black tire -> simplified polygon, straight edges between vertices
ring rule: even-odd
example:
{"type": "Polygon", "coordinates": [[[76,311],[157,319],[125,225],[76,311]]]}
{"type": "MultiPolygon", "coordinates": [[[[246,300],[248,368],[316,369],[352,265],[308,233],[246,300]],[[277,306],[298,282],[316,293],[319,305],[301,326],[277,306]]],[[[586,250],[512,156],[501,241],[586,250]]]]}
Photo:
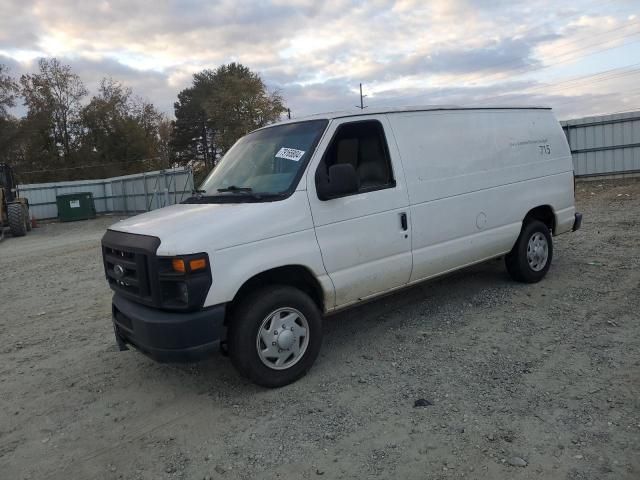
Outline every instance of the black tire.
{"type": "Polygon", "coordinates": [[[18,237],[26,235],[27,229],[27,225],[25,219],[24,213],[24,209],[22,204],[8,204],[7,207],[7,211],[8,221],[11,233],[14,237],[18,237]]]}
{"type": "Polygon", "coordinates": [[[29,213],[29,208],[30,207],[26,206],[24,208],[26,223],[27,230],[28,232],[32,230],[32,225],[29,213]]]}
{"type": "MultiPolygon", "coordinates": [[[[553,254],[553,246],[551,234],[548,227],[539,220],[529,220],[524,223],[517,241],[510,253],[505,256],[505,262],[507,270],[510,275],[514,280],[525,283],[534,283],[538,282],[545,276],[551,265],[553,254]],[[536,259],[544,257],[532,256],[533,267],[530,263],[528,255],[529,241],[537,235],[542,235],[546,241],[546,260],[544,263],[536,259]]],[[[540,242],[543,247],[545,242],[540,242]]]]}
{"type": "Polygon", "coordinates": [[[322,343],[322,319],[320,310],[309,296],[296,288],[285,286],[269,286],[256,291],[239,300],[239,305],[234,309],[233,316],[230,322],[228,338],[228,350],[232,363],[240,373],[258,385],[271,388],[282,387],[295,381],[307,373],[317,357],[322,343]],[[306,348],[297,361],[287,368],[278,370],[271,368],[264,363],[258,352],[258,333],[265,319],[278,310],[283,308],[295,309],[305,317],[308,327],[306,348]]]}

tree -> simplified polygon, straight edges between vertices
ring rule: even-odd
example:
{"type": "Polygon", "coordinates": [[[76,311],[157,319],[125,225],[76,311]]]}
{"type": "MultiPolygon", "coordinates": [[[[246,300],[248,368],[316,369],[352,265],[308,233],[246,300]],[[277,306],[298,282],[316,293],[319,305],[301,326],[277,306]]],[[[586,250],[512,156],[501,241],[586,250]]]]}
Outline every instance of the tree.
{"type": "Polygon", "coordinates": [[[19,121],[10,114],[9,110],[14,107],[19,89],[12,77],[8,75],[8,70],[5,65],[0,64],[0,163],[9,163],[14,164],[18,146],[19,121]]]}
{"type": "Polygon", "coordinates": [[[215,70],[205,70],[194,75],[193,86],[181,91],[174,106],[176,118],[173,145],[177,159],[182,163],[197,160],[202,161],[208,169],[214,166],[217,159],[227,151],[238,138],[255,129],[276,121],[286,109],[282,98],[278,92],[270,93],[260,76],[241,64],[233,63],[219,67],[215,70]]]}
{"type": "Polygon", "coordinates": [[[39,60],[39,73],[34,74],[22,75],[20,82],[25,105],[28,109],[26,121],[30,129],[39,129],[38,133],[42,141],[42,147],[49,157],[57,159],[57,165],[69,164],[73,159],[73,155],[82,130],[80,122],[81,100],[87,95],[87,91],[78,75],[74,74],[68,65],[63,65],[56,58],[48,59],[43,58],[39,60]]]}
{"type": "Polygon", "coordinates": [[[171,146],[175,153],[175,158],[179,163],[186,164],[194,161],[203,163],[207,170],[213,167],[217,152],[214,143],[215,126],[208,120],[204,105],[207,99],[215,88],[214,70],[204,70],[193,75],[193,86],[182,90],[178,95],[178,101],[174,103],[174,110],[176,118],[171,146]]]}
{"type": "Polygon", "coordinates": [[[10,116],[9,109],[14,107],[16,98],[18,91],[18,87],[15,81],[7,74],[8,68],[4,65],[0,64],[0,119],[6,119],[10,116]]]}
{"type": "Polygon", "coordinates": [[[259,76],[240,64],[232,63],[218,68],[215,73],[215,88],[205,102],[205,110],[212,123],[217,126],[216,133],[216,142],[221,151],[225,152],[234,144],[237,139],[253,130],[278,120],[281,114],[286,110],[282,98],[278,92],[268,93],[265,85],[259,76]]]}
{"type": "Polygon", "coordinates": [[[12,162],[24,182],[34,182],[104,177],[170,167],[177,164],[188,164],[209,170],[240,136],[279,119],[285,107],[279,92],[269,92],[261,77],[245,66],[235,63],[201,71],[193,75],[193,84],[180,92],[174,106],[176,119],[172,122],[151,103],[134,95],[131,89],[112,79],[103,79],[96,94],[86,103],[87,90],[79,76],[55,58],[41,58],[36,72],[22,75],[18,84],[8,75],[6,67],[0,65],[0,161],[12,162]],[[22,118],[15,118],[10,113],[21,96],[28,113],[22,118]]]}
{"type": "MultiPolygon", "coordinates": [[[[166,158],[161,158],[160,128],[164,118],[151,103],[139,98],[133,98],[131,89],[110,78],[105,78],[101,82],[98,92],[82,110],[81,119],[84,130],[81,150],[84,161],[95,164],[96,168],[92,169],[91,175],[107,176],[135,172],[157,168],[167,168],[166,158]]],[[[83,178],[87,178],[86,171],[83,178]]]]}
{"type": "Polygon", "coordinates": [[[168,168],[173,165],[174,155],[172,143],[172,139],[175,122],[171,121],[164,115],[162,115],[157,125],[158,133],[157,155],[161,168],[168,168]]]}
{"type": "Polygon", "coordinates": [[[174,124],[150,102],[134,95],[131,89],[108,77],[102,80],[95,95],[84,105],[87,90],[79,77],[69,67],[52,58],[39,60],[37,73],[22,75],[19,86],[8,74],[6,67],[0,64],[0,162],[12,163],[23,182],[35,182],[97,178],[171,167],[175,162],[172,145],[174,124]],[[28,112],[20,119],[10,116],[10,109],[14,107],[21,95],[28,112]]]}

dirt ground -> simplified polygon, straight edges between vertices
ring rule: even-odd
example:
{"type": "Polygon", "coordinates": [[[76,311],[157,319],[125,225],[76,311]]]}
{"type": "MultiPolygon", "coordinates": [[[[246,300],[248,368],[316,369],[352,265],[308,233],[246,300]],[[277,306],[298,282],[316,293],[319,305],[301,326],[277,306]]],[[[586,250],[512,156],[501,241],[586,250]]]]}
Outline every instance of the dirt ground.
{"type": "Polygon", "coordinates": [[[115,347],[110,318],[110,293],[103,276],[98,242],[113,216],[78,223],[44,225],[23,238],[6,238],[0,244],[0,473],[2,479],[138,479],[369,478],[428,479],[451,478],[502,479],[639,479],[640,467],[640,181],[578,183],[578,208],[586,215],[580,232],[556,237],[553,265],[546,279],[535,285],[520,285],[508,279],[501,261],[493,261],[326,319],[325,342],[316,365],[305,378],[286,388],[266,391],[238,377],[227,358],[220,355],[197,365],[159,365],[135,351],[119,352],[115,347]],[[426,406],[414,407],[417,399],[425,399],[426,406]]]}

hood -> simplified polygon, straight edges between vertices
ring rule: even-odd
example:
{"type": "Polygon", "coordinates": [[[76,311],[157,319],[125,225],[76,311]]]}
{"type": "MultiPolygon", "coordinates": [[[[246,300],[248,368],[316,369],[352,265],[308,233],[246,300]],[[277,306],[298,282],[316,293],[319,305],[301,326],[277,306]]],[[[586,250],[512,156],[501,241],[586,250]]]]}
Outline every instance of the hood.
{"type": "Polygon", "coordinates": [[[158,250],[158,255],[176,255],[218,250],[299,231],[313,227],[306,191],[297,191],[288,198],[280,201],[253,203],[193,204],[178,204],[152,211],[123,220],[109,227],[110,230],[157,237],[162,241],[158,250]]]}

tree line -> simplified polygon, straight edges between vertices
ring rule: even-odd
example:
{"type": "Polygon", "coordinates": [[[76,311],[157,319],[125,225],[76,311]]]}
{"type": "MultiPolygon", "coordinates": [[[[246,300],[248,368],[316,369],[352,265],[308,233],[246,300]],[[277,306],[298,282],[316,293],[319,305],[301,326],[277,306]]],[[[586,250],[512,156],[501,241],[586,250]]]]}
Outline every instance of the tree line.
{"type": "Polygon", "coordinates": [[[150,102],[139,96],[121,82],[108,77],[102,79],[95,94],[90,97],[86,86],[72,69],[55,58],[39,59],[37,72],[23,75],[19,78],[12,77],[5,66],[0,64],[0,163],[12,164],[20,183],[30,183],[100,178],[189,165],[201,176],[215,167],[217,162],[239,137],[253,130],[278,120],[286,110],[283,98],[278,92],[270,92],[260,76],[241,64],[233,63],[193,74],[192,85],[179,92],[174,107],[175,119],[170,119],[150,102]],[[21,103],[26,113],[20,117],[11,114],[21,103]]]}

